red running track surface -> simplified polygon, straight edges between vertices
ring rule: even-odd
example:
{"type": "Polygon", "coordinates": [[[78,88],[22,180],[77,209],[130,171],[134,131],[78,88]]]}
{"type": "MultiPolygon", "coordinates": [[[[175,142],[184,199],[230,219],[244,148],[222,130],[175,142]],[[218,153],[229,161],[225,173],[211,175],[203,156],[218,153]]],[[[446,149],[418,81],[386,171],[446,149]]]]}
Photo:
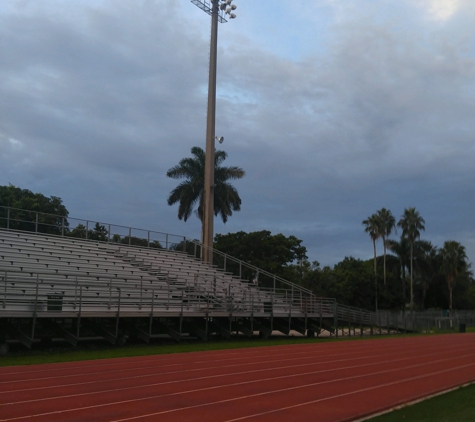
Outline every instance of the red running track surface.
{"type": "Polygon", "coordinates": [[[408,338],[386,338],[367,341],[347,341],[328,343],[316,343],[167,355],[0,368],[0,421],[98,421],[223,422],[246,421],[258,422],[267,421],[349,421],[467,383],[475,381],[475,334],[468,333],[408,338]]]}

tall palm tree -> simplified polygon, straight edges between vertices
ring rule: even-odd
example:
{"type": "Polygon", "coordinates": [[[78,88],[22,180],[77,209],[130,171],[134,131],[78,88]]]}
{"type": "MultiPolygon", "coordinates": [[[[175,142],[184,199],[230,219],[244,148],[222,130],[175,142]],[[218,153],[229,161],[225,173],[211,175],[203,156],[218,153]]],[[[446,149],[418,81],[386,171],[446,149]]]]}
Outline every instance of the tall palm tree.
{"type": "Polygon", "coordinates": [[[403,302],[404,304],[403,310],[405,313],[406,295],[406,270],[409,266],[410,251],[410,247],[409,243],[407,239],[402,237],[399,241],[394,240],[390,239],[386,240],[386,245],[388,249],[396,255],[399,260],[399,273],[401,281],[403,302]]]}
{"type": "MultiPolygon", "coordinates": [[[[199,219],[203,222],[204,204],[204,183],[205,153],[201,147],[193,147],[191,150],[193,157],[180,159],[179,164],[169,169],[166,174],[169,177],[175,179],[186,179],[177,186],[170,194],[167,201],[169,206],[179,203],[178,214],[178,218],[187,221],[193,211],[194,206],[198,203],[198,207],[195,211],[199,219]]],[[[223,222],[227,223],[228,217],[232,215],[233,211],[240,211],[241,199],[237,191],[227,180],[240,179],[245,175],[244,170],[238,167],[222,167],[221,164],[228,157],[226,152],[217,150],[215,153],[215,176],[214,199],[214,212],[215,216],[220,215],[223,222]]]]}
{"type": "Polygon", "coordinates": [[[427,295],[427,291],[435,273],[437,273],[440,266],[438,262],[438,250],[430,241],[420,240],[414,243],[414,258],[418,274],[422,288],[422,293],[421,308],[423,311],[425,304],[425,300],[427,295]]]}
{"type": "Polygon", "coordinates": [[[375,287],[375,305],[376,311],[378,310],[377,299],[377,260],[376,262],[377,257],[376,250],[376,242],[381,235],[381,223],[379,218],[377,214],[373,214],[365,220],[362,221],[362,223],[365,227],[365,232],[369,234],[373,244],[374,258],[375,287]]]}
{"type": "Polygon", "coordinates": [[[398,223],[398,225],[402,230],[402,237],[406,238],[409,242],[410,246],[410,308],[412,314],[414,302],[413,285],[413,268],[414,246],[415,241],[420,238],[420,231],[425,229],[425,221],[420,215],[418,211],[413,207],[409,208],[406,208],[401,218],[398,223]]]}
{"type": "Polygon", "coordinates": [[[384,285],[386,285],[386,239],[392,232],[395,228],[396,223],[395,219],[390,210],[383,208],[381,210],[377,211],[377,215],[380,222],[380,237],[382,238],[384,254],[383,255],[383,273],[384,285]]]}
{"type": "Polygon", "coordinates": [[[456,282],[457,276],[464,272],[468,269],[467,258],[464,246],[455,241],[446,241],[440,251],[442,259],[442,265],[441,269],[445,275],[449,291],[449,308],[452,312],[452,292],[456,282]]]}

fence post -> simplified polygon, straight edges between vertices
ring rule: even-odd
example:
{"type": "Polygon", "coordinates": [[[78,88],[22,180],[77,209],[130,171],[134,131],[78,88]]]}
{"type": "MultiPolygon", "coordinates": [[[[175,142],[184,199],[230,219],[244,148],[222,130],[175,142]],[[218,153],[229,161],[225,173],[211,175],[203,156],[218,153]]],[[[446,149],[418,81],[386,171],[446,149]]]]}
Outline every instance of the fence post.
{"type": "Polygon", "coordinates": [[[35,233],[38,233],[39,216],[39,215],[40,214],[36,213],[35,222],[35,233]]]}
{"type": "Polygon", "coordinates": [[[62,235],[64,238],[65,223],[65,219],[66,218],[62,217],[62,235]]]}
{"type": "Polygon", "coordinates": [[[89,221],[87,219],[86,224],[86,237],[85,237],[87,241],[88,239],[88,225],[89,221]]]}
{"type": "Polygon", "coordinates": [[[7,211],[7,230],[11,229],[10,228],[10,212],[11,210],[8,206],[7,211]]]}
{"type": "Polygon", "coordinates": [[[131,244],[131,237],[132,239],[131,233],[131,229],[129,226],[129,247],[131,244]]]}

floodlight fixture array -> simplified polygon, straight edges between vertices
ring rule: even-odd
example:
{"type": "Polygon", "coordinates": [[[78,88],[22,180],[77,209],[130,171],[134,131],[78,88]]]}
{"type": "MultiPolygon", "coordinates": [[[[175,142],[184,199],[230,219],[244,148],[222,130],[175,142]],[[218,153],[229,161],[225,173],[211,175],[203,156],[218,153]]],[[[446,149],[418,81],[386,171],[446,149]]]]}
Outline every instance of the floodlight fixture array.
{"type": "MultiPolygon", "coordinates": [[[[234,0],[217,0],[219,8],[218,20],[221,24],[227,22],[226,15],[228,15],[229,19],[233,19],[237,17],[233,12],[238,7],[231,2],[234,0]]],[[[211,16],[213,12],[213,0],[191,0],[191,2],[211,16]]]]}

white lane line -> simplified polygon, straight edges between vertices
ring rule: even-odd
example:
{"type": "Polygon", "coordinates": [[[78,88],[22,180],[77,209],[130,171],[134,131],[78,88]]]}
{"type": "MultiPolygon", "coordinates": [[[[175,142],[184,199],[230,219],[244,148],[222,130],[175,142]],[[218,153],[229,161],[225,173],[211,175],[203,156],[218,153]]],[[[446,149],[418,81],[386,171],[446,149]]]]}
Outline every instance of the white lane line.
{"type": "MultiPolygon", "coordinates": [[[[315,386],[315,385],[328,383],[329,382],[324,382],[293,387],[259,393],[214,402],[184,407],[185,408],[175,409],[138,416],[111,421],[112,422],[121,422],[139,419],[185,410],[218,404],[266,395],[278,393],[315,386]]],[[[280,409],[277,411],[280,411],[305,405],[350,395],[393,385],[437,375],[471,366],[475,366],[475,362],[457,367],[409,378],[388,383],[381,384],[377,386],[370,387],[346,393],[312,401],[301,404],[289,406],[280,409]]],[[[232,422],[253,417],[252,415],[241,418],[237,418],[233,420],[223,421],[226,422],[232,422]]],[[[355,377],[349,377],[346,379],[342,379],[339,381],[343,381],[357,378],[365,376],[359,376],[355,377]]],[[[266,412],[268,413],[274,413],[276,410],[266,412]]],[[[386,372],[392,372],[401,369],[394,369],[396,370],[386,372]]],[[[262,411],[262,414],[267,413],[262,411]]],[[[378,375],[377,373],[372,375],[378,375]]]]}
{"type": "MultiPolygon", "coordinates": [[[[296,377],[310,375],[308,373],[304,374],[295,374],[284,376],[247,381],[218,386],[213,386],[209,387],[171,393],[138,398],[102,404],[49,412],[33,415],[23,416],[0,420],[3,422],[59,414],[84,410],[96,409],[102,407],[117,405],[122,405],[128,403],[134,403],[147,400],[155,400],[159,398],[169,397],[192,393],[212,390],[220,388],[241,386],[248,384],[254,384],[260,382],[265,382],[291,378],[296,377]]],[[[446,359],[440,359],[434,361],[400,367],[393,369],[358,375],[308,384],[286,388],[290,390],[350,380],[384,374],[398,371],[426,366],[432,364],[456,360],[469,356],[473,356],[472,353],[467,355],[459,356],[446,359]]],[[[222,401],[207,403],[189,407],[173,409],[168,411],[159,412],[155,414],[175,412],[191,408],[217,404],[228,401],[250,397],[252,396],[244,396],[236,398],[222,401]]],[[[271,394],[273,391],[266,392],[253,394],[256,396],[267,394],[271,394]]],[[[138,416],[130,419],[140,418],[145,416],[138,416]]],[[[332,370],[324,370],[319,372],[328,372],[332,370]]],[[[275,392],[285,391],[286,389],[274,391],[275,392]]]]}
{"type": "MultiPolygon", "coordinates": [[[[237,358],[231,358],[212,360],[208,360],[185,362],[181,362],[170,364],[163,364],[162,367],[183,366],[194,366],[208,363],[211,364],[222,362],[241,360],[241,361],[250,360],[250,362],[245,364],[256,364],[255,360],[251,361],[252,357],[243,357],[241,356],[237,358]]],[[[39,381],[44,380],[77,377],[85,375],[83,369],[99,367],[95,365],[86,365],[84,366],[78,366],[72,369],[83,372],[64,375],[28,379],[28,381],[39,381]]],[[[46,369],[40,371],[22,372],[6,374],[4,373],[0,375],[22,374],[29,375],[32,373],[41,372],[46,372],[63,371],[64,373],[65,368],[51,368],[51,370],[46,369]]],[[[122,372],[137,370],[147,370],[150,365],[146,365],[142,366],[143,362],[140,362],[140,366],[121,369],[119,370],[122,372]]],[[[103,374],[116,373],[118,369],[115,369],[97,372],[92,372],[89,374],[103,374]]],[[[0,384],[10,384],[14,382],[24,382],[26,379],[18,379],[20,380],[0,381],[0,384]]],[[[290,355],[287,353],[273,354],[272,357],[286,356],[290,355]]],[[[352,351],[351,352],[339,353],[331,356],[340,355],[353,355],[352,351]]],[[[292,353],[292,356],[305,355],[309,354],[302,352],[300,353],[292,353]]],[[[103,367],[112,366],[116,366],[112,364],[104,364],[103,367]]],[[[269,356],[265,355],[265,362],[269,361],[269,356]]],[[[307,358],[318,358],[318,356],[312,355],[307,358]]]]}
{"type": "MultiPolygon", "coordinates": [[[[296,408],[313,404],[324,401],[335,399],[376,389],[388,387],[395,385],[420,379],[443,374],[451,371],[460,369],[475,365],[474,363],[458,367],[440,371],[432,373],[409,378],[402,380],[395,381],[361,389],[347,393],[343,393],[338,395],[331,396],[323,399],[319,399],[297,404],[280,408],[243,417],[231,419],[223,422],[235,422],[256,417],[296,408]]],[[[121,419],[123,420],[111,421],[114,422],[119,422],[132,419],[121,419]]]]}
{"type": "MultiPolygon", "coordinates": [[[[308,364],[293,365],[248,371],[241,371],[233,373],[227,373],[209,376],[193,378],[156,383],[120,388],[105,390],[94,392],[79,393],[67,395],[49,397],[13,402],[9,402],[0,404],[0,407],[5,406],[52,400],[57,400],[66,398],[86,396],[87,395],[95,395],[121,391],[127,391],[135,389],[154,387],[162,385],[167,385],[185,382],[201,381],[209,379],[256,373],[270,371],[280,371],[286,369],[292,369],[310,366],[322,366],[318,363],[313,362],[308,364]]],[[[373,362],[368,364],[348,366],[348,367],[330,369],[307,372],[303,374],[299,373],[290,375],[291,376],[299,376],[343,370],[344,369],[352,369],[378,365],[378,363],[373,362]]],[[[409,358],[405,357],[385,362],[386,363],[392,363],[411,359],[409,358]]],[[[287,377],[286,375],[281,377],[277,377],[278,379],[287,377]]],[[[228,386],[226,384],[221,386],[222,387],[228,386]]],[[[346,361],[355,359],[345,359],[346,361]]],[[[373,358],[377,356],[372,356],[369,358],[373,358]]],[[[334,361],[338,363],[343,361],[334,361]]]]}
{"type": "MultiPolygon", "coordinates": [[[[180,371],[168,372],[157,372],[156,375],[164,375],[177,373],[212,369],[216,367],[216,363],[230,361],[236,362],[236,359],[220,359],[222,360],[208,361],[197,361],[190,363],[179,363],[166,365],[167,368],[174,366],[196,365],[206,363],[212,363],[214,366],[196,369],[185,369],[180,371]]],[[[77,374],[45,377],[32,379],[28,379],[29,382],[44,381],[54,379],[70,379],[76,377],[84,377],[85,373],[79,373],[77,374]]],[[[298,354],[292,353],[292,358],[288,359],[269,359],[266,355],[264,363],[275,362],[282,362],[295,359],[298,354]]],[[[222,368],[249,365],[255,365],[262,362],[251,361],[253,362],[243,362],[238,364],[232,365],[221,366],[222,368]]],[[[146,366],[142,367],[127,368],[119,370],[120,373],[131,371],[146,370],[150,369],[146,366]]],[[[330,357],[339,356],[353,356],[365,352],[363,351],[356,353],[349,352],[343,353],[335,353],[330,357]]],[[[20,380],[4,381],[0,381],[0,384],[7,384],[10,386],[14,383],[18,383],[25,382],[25,378],[20,380]]],[[[92,375],[117,373],[117,370],[108,370],[95,372],[92,375]]],[[[310,355],[303,358],[304,359],[310,359],[314,360],[320,357],[317,355],[310,355]]],[[[39,389],[61,387],[62,383],[55,386],[44,387],[40,386],[39,389]]],[[[385,352],[386,348],[383,350],[375,349],[377,350],[369,349],[373,352],[382,353],[380,352],[385,352]]],[[[66,385],[81,385],[88,384],[88,382],[83,383],[70,383],[66,385]]],[[[28,391],[32,389],[18,389],[17,391],[28,391]]],[[[448,349],[446,345],[440,345],[440,348],[448,349]]],[[[319,361],[323,364],[335,361],[319,361]]],[[[0,392],[0,394],[11,392],[10,388],[8,391],[0,392]]],[[[120,378],[118,380],[126,378],[135,378],[135,376],[120,378]]],[[[288,352],[284,354],[280,354],[280,356],[288,356],[288,352]]],[[[420,350],[426,350],[428,347],[421,347],[420,350]]],[[[460,345],[453,345],[452,348],[460,347],[460,345]]],[[[111,381],[110,379],[106,379],[103,381],[111,381]]],[[[108,363],[103,366],[110,366],[108,363]]],[[[391,346],[390,350],[395,350],[391,346]]],[[[83,368],[77,368],[78,370],[83,368]]]]}
{"type": "MultiPolygon", "coordinates": [[[[252,355],[262,356],[262,349],[265,347],[267,352],[266,356],[284,356],[288,354],[280,351],[292,348],[292,353],[304,354],[307,352],[313,352],[316,347],[325,356],[341,343],[313,343],[311,344],[302,344],[252,347],[239,349],[239,352],[232,352],[233,349],[228,349],[224,351],[203,351],[173,354],[173,358],[167,355],[142,356],[101,359],[92,361],[98,363],[78,366],[76,362],[61,362],[41,365],[54,365],[55,368],[38,369],[21,371],[5,372],[0,368],[0,375],[32,374],[36,373],[71,370],[81,370],[89,368],[93,369],[98,367],[130,365],[135,360],[139,359],[141,364],[163,364],[169,366],[179,365],[184,363],[168,363],[168,361],[173,361],[181,358],[185,355],[202,355],[211,356],[209,360],[193,361],[187,362],[190,364],[199,364],[209,362],[232,360],[234,358],[216,360],[214,355],[223,356],[231,356],[236,355],[241,359],[252,358],[252,355]],[[99,363],[102,361],[110,361],[112,360],[117,362],[103,363],[99,363]]],[[[350,340],[345,345],[358,346],[352,349],[352,352],[361,353],[369,349],[368,345],[366,341],[350,340]]],[[[381,350],[391,349],[394,345],[388,344],[398,340],[406,340],[399,338],[376,338],[370,342],[383,343],[381,350]]]]}
{"type": "MultiPolygon", "coordinates": [[[[312,362],[310,363],[277,367],[264,368],[248,371],[241,371],[233,373],[226,373],[209,376],[189,378],[165,382],[146,384],[142,384],[139,386],[131,386],[112,389],[95,391],[58,396],[51,396],[42,398],[13,402],[7,402],[0,404],[0,406],[35,402],[81,396],[102,394],[112,392],[124,391],[155,386],[209,379],[236,375],[270,371],[299,368],[311,366],[323,366],[322,362],[312,362]]],[[[12,393],[23,392],[41,389],[75,387],[79,385],[92,384],[96,384],[98,380],[77,384],[65,384],[60,386],[46,387],[41,387],[29,389],[17,390],[11,390],[3,393],[12,393]]],[[[380,355],[370,355],[365,357],[355,358],[339,359],[325,362],[325,364],[336,363],[340,363],[350,361],[378,358],[380,355]]],[[[398,359],[387,361],[389,363],[404,360],[414,359],[420,357],[408,357],[404,353],[398,352],[386,354],[386,357],[402,355],[405,357],[398,359]]],[[[103,381],[105,382],[136,379],[153,376],[156,377],[156,373],[151,375],[143,375],[103,381]]],[[[168,374],[188,373],[192,371],[199,371],[203,370],[203,368],[198,369],[157,374],[161,376],[168,374]]],[[[227,365],[219,368],[229,368],[241,365],[227,365]]],[[[436,354],[441,354],[438,352],[434,352],[425,356],[432,356],[436,354]]],[[[362,367],[367,365],[350,366],[349,368],[362,367]]],[[[457,352],[465,352],[465,349],[458,349],[457,352]]],[[[329,369],[338,371],[341,368],[329,369]]],[[[453,351],[447,351],[443,353],[453,353],[453,351]]],[[[374,362],[369,365],[374,365],[379,364],[374,362]]],[[[295,359],[289,358],[288,360],[294,361],[295,359]]],[[[204,369],[214,369],[213,367],[204,369]]]]}

